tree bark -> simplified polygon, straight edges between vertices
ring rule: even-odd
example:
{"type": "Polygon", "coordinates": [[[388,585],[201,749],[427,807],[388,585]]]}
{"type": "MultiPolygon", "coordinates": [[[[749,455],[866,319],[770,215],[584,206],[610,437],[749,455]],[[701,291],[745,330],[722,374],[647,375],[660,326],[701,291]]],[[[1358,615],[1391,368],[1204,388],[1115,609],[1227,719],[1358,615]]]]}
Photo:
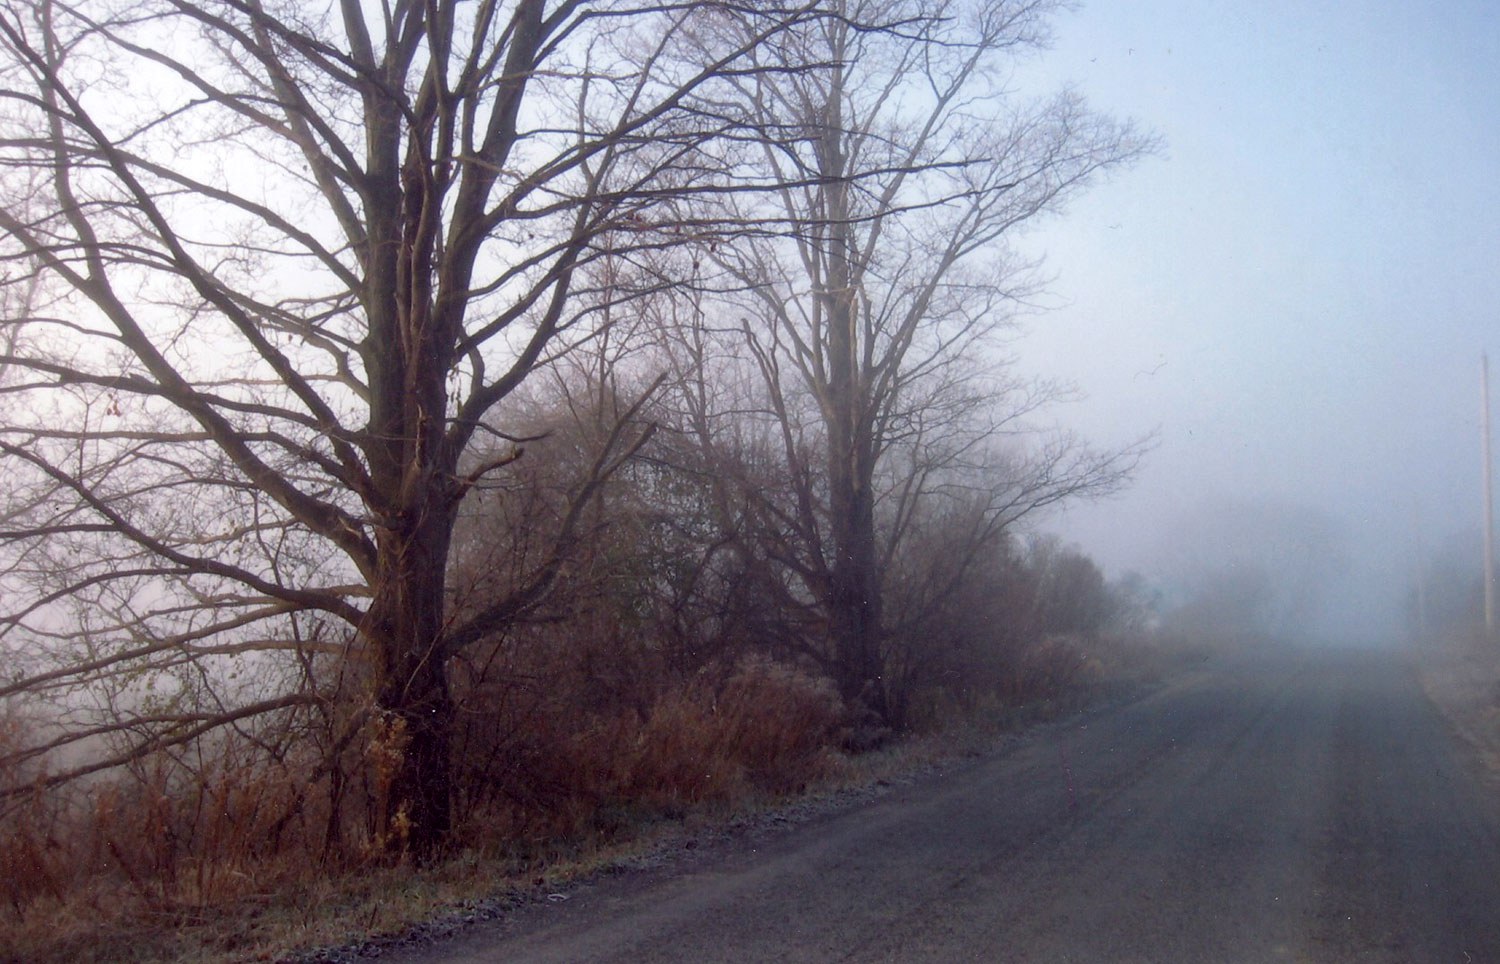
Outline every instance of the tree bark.
{"type": "Polygon", "coordinates": [[[419,514],[411,524],[386,536],[366,632],[380,654],[376,696],[389,745],[383,748],[394,766],[381,810],[384,825],[375,828],[376,836],[393,852],[407,850],[424,858],[438,853],[452,826],[450,742],[454,710],[449,689],[443,637],[446,565],[451,528],[441,517],[432,520],[419,514]]]}
{"type": "Polygon", "coordinates": [[[844,448],[830,452],[830,524],[834,557],[829,571],[828,610],[830,640],[836,656],[841,694],[851,707],[868,709],[884,723],[891,723],[883,673],[882,642],[882,591],[871,481],[873,468],[868,457],[868,445],[859,439],[849,439],[844,448]]]}

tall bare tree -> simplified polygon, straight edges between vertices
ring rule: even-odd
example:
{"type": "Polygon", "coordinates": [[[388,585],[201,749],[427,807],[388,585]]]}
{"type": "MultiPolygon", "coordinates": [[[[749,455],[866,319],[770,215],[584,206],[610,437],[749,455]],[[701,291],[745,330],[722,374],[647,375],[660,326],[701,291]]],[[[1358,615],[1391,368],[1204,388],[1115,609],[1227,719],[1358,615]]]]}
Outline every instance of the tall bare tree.
{"type": "MultiPolygon", "coordinates": [[[[1056,437],[1023,454],[1015,436],[1053,391],[1016,380],[995,358],[996,337],[1035,288],[1037,276],[1009,243],[1028,224],[1055,211],[1098,176],[1151,150],[1153,137],[1091,111],[1070,91],[1042,101],[1022,98],[1005,87],[1016,61],[1046,44],[1054,0],[840,0],[837,16],[803,25],[756,54],[781,64],[828,60],[827,72],[750,74],[735,84],[762,137],[754,164],[784,187],[770,199],[727,199],[742,221],[787,220],[798,228],[791,235],[714,248],[711,258],[742,297],[720,307],[720,317],[740,318],[738,336],[760,376],[761,407],[780,428],[780,444],[797,491],[780,514],[781,538],[800,533],[795,551],[781,550],[826,621],[832,666],[845,696],[890,719],[881,649],[887,639],[883,578],[924,501],[942,492],[973,503],[976,546],[1028,512],[1067,497],[1108,491],[1122,482],[1139,451],[1095,452],[1056,437]],[[875,33],[859,26],[877,20],[893,29],[875,33]]],[[[731,36],[748,37],[748,20],[731,36]]]]}
{"type": "MultiPolygon", "coordinates": [[[[352,662],[364,676],[388,791],[377,839],[428,854],[445,840],[451,824],[449,657],[534,605],[558,571],[567,539],[510,593],[458,613],[449,607],[444,575],[463,498],[520,453],[503,435],[505,401],[535,369],[597,332],[600,307],[638,293],[629,282],[588,283],[587,266],[681,240],[656,208],[696,192],[755,189],[712,179],[749,117],[733,112],[722,88],[762,70],[808,70],[809,62],[761,61],[759,48],[819,15],[819,4],[617,0],[393,0],[379,5],[350,0],[11,0],[0,7],[0,244],[10,284],[35,284],[48,293],[0,362],[11,368],[0,445],[8,485],[37,495],[0,535],[10,557],[3,642],[15,661],[0,695],[112,681],[103,697],[123,723],[79,723],[49,745],[108,735],[108,749],[52,775],[57,780],[189,740],[212,728],[324,699],[325,692],[278,687],[267,653],[352,662]],[[215,681],[209,701],[183,699],[190,679],[215,681]],[[502,442],[484,462],[464,458],[486,434],[502,442]],[[177,694],[149,691],[164,672],[179,672],[177,694]],[[218,685],[235,664],[250,678],[229,691],[218,685]],[[732,17],[734,33],[705,28],[732,17]]],[[[641,438],[620,427],[591,465],[594,481],[608,476],[641,438]]]]}

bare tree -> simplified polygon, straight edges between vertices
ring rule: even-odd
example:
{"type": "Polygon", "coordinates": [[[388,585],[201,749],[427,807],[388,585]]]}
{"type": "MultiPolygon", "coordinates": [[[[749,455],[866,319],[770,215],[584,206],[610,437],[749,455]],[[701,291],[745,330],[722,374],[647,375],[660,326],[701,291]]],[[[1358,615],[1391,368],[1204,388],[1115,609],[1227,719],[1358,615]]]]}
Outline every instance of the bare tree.
{"type": "Polygon", "coordinates": [[[881,650],[889,639],[883,582],[902,541],[933,498],[955,498],[974,509],[968,557],[1023,515],[1063,498],[1110,491],[1130,472],[1140,449],[1099,453],[1059,435],[1029,448],[1020,440],[1036,410],[1057,394],[1047,386],[1018,382],[997,360],[995,339],[1037,287],[1035,270],[1015,255],[1008,240],[1036,219],[1056,211],[1095,177],[1152,149],[1153,138],[1091,111],[1071,91],[1038,102],[1020,98],[1004,87],[1014,60],[1045,44],[1053,0],[841,0],[837,16],[802,25],[757,54],[782,64],[828,60],[827,72],[748,75],[735,85],[763,137],[742,160],[786,186],[769,199],[725,199],[739,221],[787,220],[797,228],[790,237],[766,237],[709,251],[721,285],[734,292],[705,316],[738,319],[736,336],[759,377],[757,411],[771,423],[793,490],[770,514],[777,554],[825,621],[831,665],[844,695],[890,720],[881,650]],[[878,32],[861,29],[872,21],[891,28],[878,32]]]}
{"type": "MultiPolygon", "coordinates": [[[[690,194],[756,188],[712,180],[743,123],[719,88],[762,70],[808,70],[808,61],[759,63],[757,49],[818,15],[818,4],[564,0],[297,3],[289,0],[14,0],[0,7],[0,213],[7,284],[38,285],[49,297],[24,319],[30,338],[7,346],[6,417],[0,436],[8,485],[35,495],[1,535],[10,561],[3,633],[14,671],[0,694],[74,688],[69,713],[83,714],[76,688],[98,683],[114,722],[77,721],[51,747],[108,734],[109,749],[52,775],[54,780],[123,762],[223,726],[327,699],[318,686],[284,686],[271,667],[335,660],[363,680],[377,737],[372,753],[390,777],[377,840],[428,854],[451,829],[449,657],[534,606],[558,571],[569,533],[506,595],[453,611],[444,585],[455,523],[465,496],[520,455],[503,429],[507,401],[534,371],[598,332],[602,307],[640,293],[628,283],[593,284],[585,267],[682,240],[657,209],[690,194]],[[188,677],[209,684],[210,697],[189,697],[188,677]],[[487,436],[489,459],[465,458],[487,436]],[[735,33],[705,28],[732,17],[735,33]]],[[[641,441],[640,431],[616,425],[574,496],[580,505],[641,441]]]]}

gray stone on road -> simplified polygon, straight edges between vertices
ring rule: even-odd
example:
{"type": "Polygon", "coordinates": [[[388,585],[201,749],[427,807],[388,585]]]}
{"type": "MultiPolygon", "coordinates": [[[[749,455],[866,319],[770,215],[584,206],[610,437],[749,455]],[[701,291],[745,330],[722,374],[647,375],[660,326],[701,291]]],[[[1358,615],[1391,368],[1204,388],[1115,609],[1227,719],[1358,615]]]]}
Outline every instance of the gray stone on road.
{"type": "Polygon", "coordinates": [[[1022,962],[1500,962],[1500,822],[1493,784],[1423,694],[1407,657],[1396,652],[1276,651],[1211,665],[1136,702],[1040,729],[995,756],[860,807],[704,859],[581,885],[563,901],[525,907],[446,944],[394,956],[408,962],[1007,961],[1022,962]]]}

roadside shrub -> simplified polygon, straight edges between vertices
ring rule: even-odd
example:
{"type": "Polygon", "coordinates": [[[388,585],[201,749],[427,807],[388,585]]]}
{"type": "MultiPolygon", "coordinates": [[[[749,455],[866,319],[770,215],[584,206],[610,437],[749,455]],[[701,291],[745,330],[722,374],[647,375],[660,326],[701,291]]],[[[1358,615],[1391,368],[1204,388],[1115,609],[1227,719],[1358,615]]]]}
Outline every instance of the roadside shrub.
{"type": "Polygon", "coordinates": [[[63,837],[60,809],[52,797],[41,791],[19,801],[13,802],[0,817],[0,895],[8,911],[16,921],[24,921],[38,902],[44,900],[61,901],[74,875],[69,853],[59,840],[63,837]]]}
{"type": "Polygon", "coordinates": [[[1076,687],[1096,680],[1100,673],[1100,663],[1088,654],[1083,640],[1071,635],[1051,635],[1043,638],[1033,645],[1022,649],[1002,684],[1002,697],[1014,705],[1053,698],[1076,687]]]}
{"type": "MultiPolygon", "coordinates": [[[[512,686],[485,689],[483,701],[466,702],[468,726],[461,754],[468,807],[464,822],[471,838],[502,846],[589,834],[610,835],[634,822],[675,815],[692,805],[735,802],[759,794],[781,794],[801,788],[832,766],[843,720],[843,707],[829,682],[801,668],[763,656],[751,656],[684,676],[645,673],[580,658],[553,662],[543,653],[523,674],[517,661],[509,662],[512,686]],[[543,667],[555,672],[540,689],[543,667]]],[[[650,652],[636,652],[637,660],[652,661],[650,652]]]]}
{"type": "Polygon", "coordinates": [[[678,689],[662,695],[639,732],[632,776],[636,794],[651,794],[666,802],[697,802],[708,799],[729,799],[747,792],[785,793],[802,787],[825,772],[842,723],[842,706],[829,681],[760,655],[742,659],[721,683],[703,674],[678,689]]]}
{"type": "MultiPolygon", "coordinates": [[[[33,786],[26,794],[0,804],[0,896],[16,921],[24,920],[37,902],[44,899],[61,900],[74,873],[70,854],[62,843],[67,837],[64,808],[58,794],[46,791],[40,783],[46,774],[39,767],[10,762],[0,766],[0,786],[33,786]]],[[[34,742],[35,723],[18,712],[12,706],[0,705],[0,761],[13,760],[13,754],[34,742]]]]}
{"type": "MultiPolygon", "coordinates": [[[[304,728],[268,726],[260,730],[218,734],[146,754],[128,764],[55,787],[45,787],[43,762],[0,773],[0,786],[33,788],[0,804],[0,960],[150,960],[172,958],[175,927],[211,920],[241,904],[261,905],[274,895],[348,863],[342,852],[320,861],[330,814],[328,794],[310,792],[318,781],[318,758],[304,728]]],[[[0,761],[7,760],[6,733],[19,724],[10,719],[0,731],[0,761]]]]}

